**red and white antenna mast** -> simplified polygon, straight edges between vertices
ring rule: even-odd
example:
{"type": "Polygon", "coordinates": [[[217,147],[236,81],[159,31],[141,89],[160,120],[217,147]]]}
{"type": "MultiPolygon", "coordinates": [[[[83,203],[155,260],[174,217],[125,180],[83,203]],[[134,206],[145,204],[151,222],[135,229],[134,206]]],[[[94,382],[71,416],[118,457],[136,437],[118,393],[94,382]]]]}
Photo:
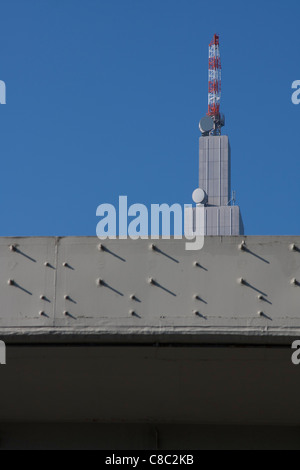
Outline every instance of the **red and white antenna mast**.
{"type": "Polygon", "coordinates": [[[221,89],[221,62],[219,46],[219,35],[215,34],[212,41],[209,45],[209,82],[208,105],[208,115],[215,117],[219,116],[220,111],[221,89]]]}
{"type": "MultiPolygon", "coordinates": [[[[213,120],[213,129],[209,131],[205,130],[209,128],[209,122],[208,120],[204,126],[203,134],[216,135],[221,135],[221,128],[224,126],[225,122],[224,116],[220,114],[221,88],[221,62],[219,44],[219,35],[215,34],[209,46],[209,75],[208,98],[208,111],[207,116],[211,118],[211,123],[213,120]]],[[[203,122],[205,123],[205,119],[203,122]]]]}

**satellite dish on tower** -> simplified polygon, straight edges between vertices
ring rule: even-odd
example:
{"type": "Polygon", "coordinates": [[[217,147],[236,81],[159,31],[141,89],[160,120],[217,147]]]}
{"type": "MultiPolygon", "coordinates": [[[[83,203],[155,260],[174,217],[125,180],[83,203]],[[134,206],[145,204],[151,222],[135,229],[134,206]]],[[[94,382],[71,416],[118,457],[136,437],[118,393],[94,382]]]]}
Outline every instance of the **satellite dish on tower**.
{"type": "Polygon", "coordinates": [[[209,116],[204,116],[200,121],[199,127],[202,134],[207,134],[211,132],[214,128],[214,122],[213,118],[209,116]]]}
{"type": "Polygon", "coordinates": [[[199,188],[197,188],[193,193],[192,197],[193,201],[197,204],[204,204],[206,199],[206,193],[203,189],[199,188]]]}

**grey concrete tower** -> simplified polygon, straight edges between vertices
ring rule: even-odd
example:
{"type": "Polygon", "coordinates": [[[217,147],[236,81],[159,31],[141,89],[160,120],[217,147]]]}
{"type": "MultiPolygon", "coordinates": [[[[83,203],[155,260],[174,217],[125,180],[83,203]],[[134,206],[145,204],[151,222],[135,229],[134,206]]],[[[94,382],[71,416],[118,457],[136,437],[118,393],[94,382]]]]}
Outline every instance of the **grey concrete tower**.
{"type": "Polygon", "coordinates": [[[231,154],[228,136],[222,136],[221,131],[225,124],[225,117],[220,111],[221,87],[221,63],[219,45],[219,35],[215,34],[209,46],[209,77],[208,114],[202,118],[199,125],[202,135],[200,139],[199,166],[199,188],[193,193],[193,198],[197,205],[196,209],[190,208],[185,211],[185,234],[189,236],[198,235],[241,235],[245,232],[239,207],[234,205],[231,196],[231,154]]]}
{"type": "Polygon", "coordinates": [[[203,189],[206,193],[205,208],[205,220],[204,235],[240,235],[244,234],[244,228],[239,206],[232,205],[231,188],[231,151],[228,136],[204,136],[200,137],[199,166],[199,187],[203,189]]]}
{"type": "Polygon", "coordinates": [[[227,206],[231,198],[231,158],[229,140],[227,136],[208,136],[200,138],[199,165],[199,187],[203,189],[207,195],[206,206],[227,206]]]}
{"type": "Polygon", "coordinates": [[[202,202],[197,201],[197,206],[201,208],[205,215],[201,218],[203,222],[200,227],[196,227],[196,222],[195,209],[187,209],[185,213],[185,234],[190,236],[194,234],[210,236],[223,236],[244,235],[244,228],[240,208],[233,204],[231,193],[231,151],[228,136],[216,135],[202,135],[200,138],[199,163],[199,188],[203,189],[204,198],[202,202]]]}

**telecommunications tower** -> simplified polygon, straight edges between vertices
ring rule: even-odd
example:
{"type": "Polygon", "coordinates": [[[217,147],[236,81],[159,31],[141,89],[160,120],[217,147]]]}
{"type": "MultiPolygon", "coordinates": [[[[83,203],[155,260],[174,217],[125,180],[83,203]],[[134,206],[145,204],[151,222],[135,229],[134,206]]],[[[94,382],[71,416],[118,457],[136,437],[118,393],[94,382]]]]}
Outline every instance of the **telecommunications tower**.
{"type": "Polygon", "coordinates": [[[208,106],[208,113],[201,119],[199,127],[201,131],[199,157],[199,187],[193,194],[193,198],[198,207],[187,209],[186,216],[185,233],[189,235],[209,235],[225,236],[240,235],[245,232],[239,206],[234,205],[235,197],[231,191],[231,151],[228,136],[220,134],[225,122],[225,116],[220,112],[221,90],[221,71],[220,42],[219,35],[215,34],[209,45],[208,106]],[[202,220],[201,226],[197,227],[196,220],[202,220]]]}

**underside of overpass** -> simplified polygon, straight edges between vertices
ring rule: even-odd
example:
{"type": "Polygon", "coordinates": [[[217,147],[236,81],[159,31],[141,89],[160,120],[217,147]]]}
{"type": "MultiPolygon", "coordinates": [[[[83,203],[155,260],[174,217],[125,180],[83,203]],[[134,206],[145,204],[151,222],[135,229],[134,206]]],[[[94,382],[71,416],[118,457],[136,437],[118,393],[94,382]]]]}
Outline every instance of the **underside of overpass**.
{"type": "Polygon", "coordinates": [[[166,449],[227,449],[300,448],[300,369],[291,363],[291,343],[300,337],[300,262],[300,237],[207,237],[202,251],[186,251],[184,240],[111,240],[101,243],[95,238],[0,238],[0,337],[7,345],[7,366],[0,366],[0,449],[33,448],[166,449]]]}

